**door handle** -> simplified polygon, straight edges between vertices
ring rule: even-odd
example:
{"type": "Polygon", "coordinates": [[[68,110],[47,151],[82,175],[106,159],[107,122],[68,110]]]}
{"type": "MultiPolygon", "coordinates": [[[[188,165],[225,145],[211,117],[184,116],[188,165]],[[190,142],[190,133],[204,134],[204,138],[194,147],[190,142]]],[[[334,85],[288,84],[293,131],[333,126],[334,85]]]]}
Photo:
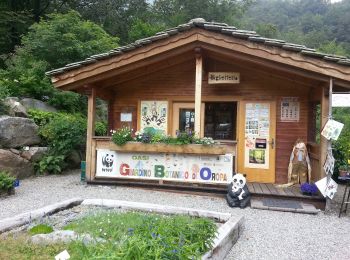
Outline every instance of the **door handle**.
{"type": "Polygon", "coordinates": [[[270,144],[272,149],[274,149],[275,143],[275,141],[273,137],[269,143],[270,144]]]}

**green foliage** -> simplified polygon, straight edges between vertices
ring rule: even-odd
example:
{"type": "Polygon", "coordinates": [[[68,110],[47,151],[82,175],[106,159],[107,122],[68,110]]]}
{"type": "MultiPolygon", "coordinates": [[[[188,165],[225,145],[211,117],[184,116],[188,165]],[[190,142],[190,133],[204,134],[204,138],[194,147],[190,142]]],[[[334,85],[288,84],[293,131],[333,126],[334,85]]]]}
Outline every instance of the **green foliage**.
{"type": "Polygon", "coordinates": [[[128,40],[131,42],[154,35],[158,32],[162,31],[164,28],[164,26],[155,24],[151,24],[147,22],[145,22],[139,19],[137,19],[131,26],[130,30],[128,33],[128,40]]]}
{"type": "Polygon", "coordinates": [[[201,218],[195,218],[187,216],[165,216],[153,214],[133,213],[134,212],[122,213],[117,213],[109,212],[96,214],[74,222],[68,225],[65,229],[70,229],[82,234],[87,233],[95,237],[100,237],[108,241],[106,243],[87,246],[80,242],[71,245],[70,251],[74,257],[81,259],[97,258],[106,259],[195,259],[199,258],[212,247],[216,232],[216,225],[212,220],[201,218]]]}
{"type": "Polygon", "coordinates": [[[58,114],[53,112],[49,112],[33,109],[29,109],[28,112],[29,118],[33,119],[35,123],[36,124],[41,127],[42,127],[49,123],[51,119],[52,119],[58,114]]]}
{"type": "Polygon", "coordinates": [[[44,141],[48,144],[49,150],[47,156],[43,157],[37,164],[37,170],[41,173],[52,173],[56,174],[62,172],[66,165],[65,160],[71,154],[73,150],[80,150],[86,141],[86,118],[79,114],[69,114],[63,113],[47,112],[36,110],[29,110],[28,112],[30,119],[31,117],[38,126],[39,124],[39,133],[44,141]]]}
{"type": "Polygon", "coordinates": [[[131,141],[133,140],[132,136],[132,132],[130,128],[126,127],[123,127],[113,132],[112,137],[112,141],[116,144],[120,146],[124,145],[125,144],[129,141],[131,141]]]}
{"type": "Polygon", "coordinates": [[[96,122],[95,125],[95,135],[98,136],[106,136],[107,134],[107,123],[105,122],[96,122]]]}
{"type": "Polygon", "coordinates": [[[15,180],[15,178],[11,176],[6,172],[2,171],[0,171],[0,192],[2,191],[6,191],[6,192],[12,188],[15,180]]]}
{"type": "Polygon", "coordinates": [[[57,113],[49,122],[40,129],[40,134],[47,142],[49,144],[50,154],[68,156],[74,149],[79,148],[80,145],[85,144],[86,132],[86,119],[79,114],[73,114],[57,113]]]}
{"type": "Polygon", "coordinates": [[[65,164],[64,159],[65,161],[65,156],[63,155],[45,155],[36,165],[37,171],[41,174],[58,174],[62,172],[64,168],[65,164]]]}
{"type": "Polygon", "coordinates": [[[53,88],[48,77],[45,76],[45,72],[51,69],[60,67],[72,62],[82,60],[86,57],[112,49],[116,47],[118,39],[109,35],[100,26],[88,21],[84,21],[78,13],[73,10],[65,14],[54,13],[49,15],[47,20],[42,20],[38,23],[33,24],[29,29],[29,32],[22,38],[21,45],[6,63],[8,69],[4,70],[0,70],[0,86],[6,87],[12,96],[27,96],[42,100],[49,99],[49,103],[61,109],[72,112],[80,111],[84,104],[79,94],[59,92],[53,88]]]}
{"type": "Polygon", "coordinates": [[[48,102],[49,104],[62,111],[64,111],[74,113],[86,113],[87,107],[87,99],[86,97],[79,94],[73,92],[54,90],[48,102]]]}
{"type": "Polygon", "coordinates": [[[345,168],[347,165],[350,158],[350,108],[348,107],[346,108],[333,108],[333,116],[334,120],[338,121],[343,123],[344,125],[343,129],[338,139],[338,140],[333,142],[333,151],[335,159],[336,159],[335,164],[335,170],[336,174],[338,172],[340,168],[345,168]]]}
{"type": "Polygon", "coordinates": [[[341,44],[337,44],[336,40],[332,40],[334,41],[326,42],[324,43],[319,46],[318,50],[321,52],[325,53],[338,55],[342,56],[346,56],[347,54],[346,50],[345,49],[341,44]]]}
{"type": "Polygon", "coordinates": [[[53,232],[53,228],[51,226],[44,224],[41,224],[37,225],[33,227],[29,230],[29,232],[31,235],[42,234],[48,234],[53,232]]]}

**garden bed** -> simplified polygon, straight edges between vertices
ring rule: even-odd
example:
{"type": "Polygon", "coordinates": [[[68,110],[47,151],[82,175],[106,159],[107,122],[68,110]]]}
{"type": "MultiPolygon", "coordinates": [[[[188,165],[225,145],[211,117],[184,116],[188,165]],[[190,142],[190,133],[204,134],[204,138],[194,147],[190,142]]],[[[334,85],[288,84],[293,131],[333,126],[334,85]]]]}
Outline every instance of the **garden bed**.
{"type": "MultiPolygon", "coordinates": [[[[244,219],[240,217],[232,217],[230,214],[151,204],[109,200],[85,200],[78,206],[70,207],[82,201],[78,199],[74,204],[72,200],[57,206],[61,209],[64,204],[68,209],[50,215],[45,212],[48,208],[44,209],[39,215],[39,211],[29,213],[9,219],[0,221],[0,233],[5,230],[10,231],[3,235],[6,239],[1,238],[0,247],[0,259],[11,254],[11,247],[19,248],[16,253],[25,252],[25,257],[34,256],[51,257],[66,249],[71,255],[72,259],[81,259],[95,257],[122,259],[128,258],[133,259],[160,259],[167,258],[172,259],[195,258],[193,259],[208,258],[222,259],[227,253],[238,238],[240,228],[244,219]],[[73,230],[79,237],[84,237],[84,241],[80,240],[73,241],[57,242],[43,248],[45,243],[21,243],[31,238],[28,232],[29,229],[39,224],[46,224],[56,230],[73,230]],[[12,227],[7,223],[7,229],[3,229],[7,222],[13,223],[12,227]],[[29,221],[27,217],[37,216],[29,221]],[[19,220],[23,221],[22,226],[19,220]]],[[[51,206],[52,213],[55,208],[51,206]]]]}

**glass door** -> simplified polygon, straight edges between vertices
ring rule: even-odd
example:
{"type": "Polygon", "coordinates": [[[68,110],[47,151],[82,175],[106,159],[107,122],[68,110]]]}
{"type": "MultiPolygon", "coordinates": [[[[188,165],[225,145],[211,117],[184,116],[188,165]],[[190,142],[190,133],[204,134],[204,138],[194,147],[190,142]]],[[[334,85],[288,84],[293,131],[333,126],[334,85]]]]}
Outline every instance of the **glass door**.
{"type": "MultiPolygon", "coordinates": [[[[177,103],[173,103],[173,109],[172,130],[172,135],[176,137],[176,131],[194,131],[195,121],[195,104],[193,103],[181,103],[175,102],[177,103]]],[[[201,131],[200,135],[202,138],[204,131],[204,104],[202,104],[201,109],[201,131]]]]}

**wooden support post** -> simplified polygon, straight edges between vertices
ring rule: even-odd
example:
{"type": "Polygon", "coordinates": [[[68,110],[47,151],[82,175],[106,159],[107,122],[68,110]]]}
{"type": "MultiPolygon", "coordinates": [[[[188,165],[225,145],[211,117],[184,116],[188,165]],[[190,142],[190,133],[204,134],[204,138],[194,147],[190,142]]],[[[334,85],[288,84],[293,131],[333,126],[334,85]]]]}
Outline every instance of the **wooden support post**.
{"type": "MultiPolygon", "coordinates": [[[[329,112],[329,94],[327,89],[326,88],[322,88],[321,97],[321,132],[328,120],[329,112]]],[[[326,176],[323,168],[323,165],[325,161],[328,147],[328,140],[324,137],[321,134],[320,139],[320,151],[319,170],[320,168],[319,176],[315,177],[316,181],[326,176]]]]}
{"type": "Polygon", "coordinates": [[[202,82],[202,78],[203,62],[202,58],[201,49],[196,47],[195,51],[196,65],[195,86],[195,124],[194,129],[195,133],[199,136],[201,136],[201,100],[202,82]]]}
{"type": "Polygon", "coordinates": [[[96,99],[96,90],[93,88],[91,88],[91,93],[89,93],[88,98],[88,109],[87,130],[87,134],[86,155],[86,177],[87,181],[89,181],[93,180],[95,173],[93,172],[92,161],[95,156],[93,156],[95,151],[91,150],[93,149],[92,141],[93,143],[93,138],[95,130],[95,121],[96,99]]]}

